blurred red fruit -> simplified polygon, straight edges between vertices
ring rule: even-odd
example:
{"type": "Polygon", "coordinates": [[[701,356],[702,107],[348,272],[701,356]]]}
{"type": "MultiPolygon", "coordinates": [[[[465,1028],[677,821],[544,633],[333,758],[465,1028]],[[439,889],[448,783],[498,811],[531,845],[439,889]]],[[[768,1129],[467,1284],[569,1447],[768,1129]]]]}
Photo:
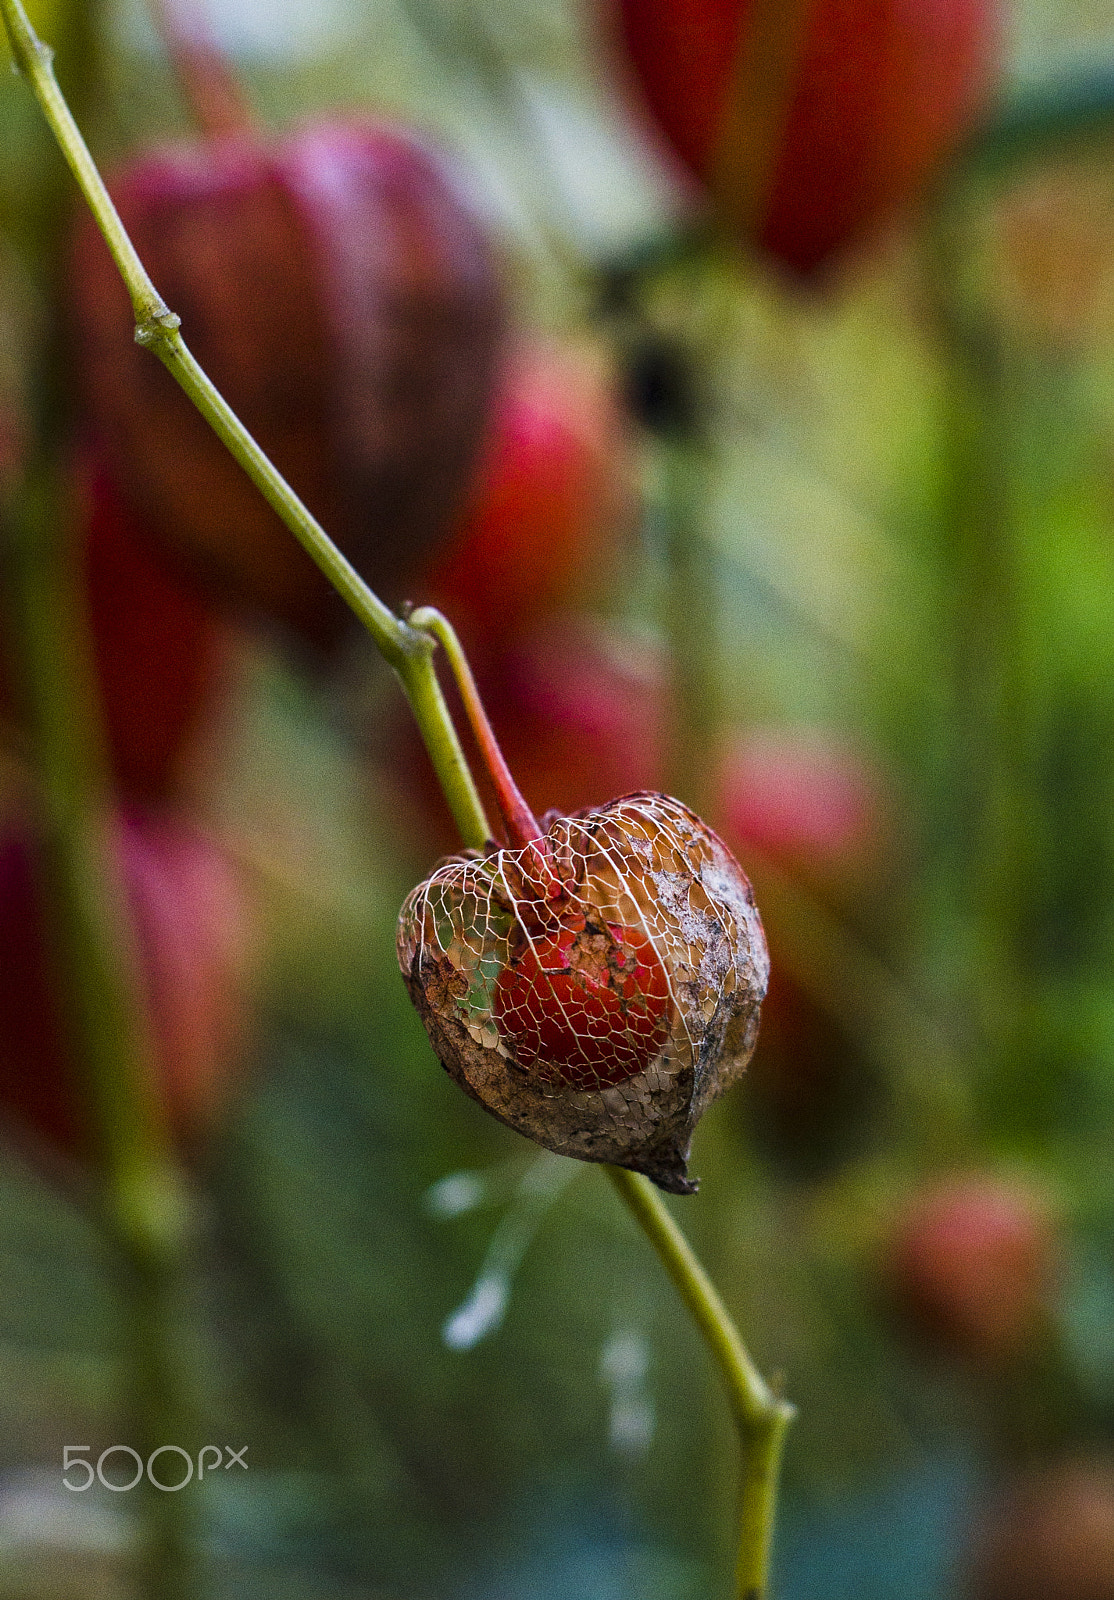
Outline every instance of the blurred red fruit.
{"type": "Polygon", "coordinates": [[[427,575],[433,600],[447,610],[464,633],[483,641],[507,639],[528,629],[548,612],[590,600],[605,584],[636,514],[634,446],[615,382],[597,352],[582,347],[543,345],[517,349],[506,364],[484,453],[462,521],[427,575]]]}
{"type": "Polygon", "coordinates": [[[590,617],[557,616],[512,647],[485,675],[486,703],[501,748],[530,807],[539,815],[551,810],[569,813],[618,795],[661,787],[666,731],[666,690],[663,660],[656,648],[590,617]]]}
{"type": "MultiPolygon", "coordinates": [[[[159,1082],[176,1134],[186,1141],[206,1130],[226,1097],[244,1025],[245,977],[251,937],[246,901],[231,862],[203,835],[177,817],[130,811],[119,816],[115,841],[135,929],[141,974],[152,1019],[159,1082]]],[[[0,842],[0,1110],[50,1148],[85,1161],[95,1157],[95,1143],[85,1110],[84,1094],[54,976],[35,851],[29,830],[9,823],[0,842]]]]}
{"type": "MultiPolygon", "coordinates": [[[[412,135],[384,126],[322,122],[269,147],[248,133],[151,152],[118,172],[111,188],[125,225],[195,355],[269,455],[367,579],[393,593],[444,535],[464,495],[483,433],[502,323],[501,298],[490,249],[439,160],[412,135]]],[[[134,345],[130,302],[92,221],[81,218],[70,275],[79,358],[90,423],[115,478],[156,534],[193,574],[226,599],[282,620],[318,644],[329,644],[347,624],[347,613],[321,575],[156,359],[134,345]]]]}
{"type": "Polygon", "coordinates": [[[103,471],[93,470],[88,482],[88,516],[84,566],[93,648],[114,780],[124,796],[147,800],[164,798],[174,791],[185,759],[207,711],[215,704],[227,679],[233,642],[228,625],[216,617],[192,587],[176,580],[103,471]]]}
{"type": "MultiPolygon", "coordinates": [[[[194,589],[168,568],[103,469],[86,462],[78,473],[77,494],[80,549],[77,561],[113,784],[126,799],[164,800],[173,794],[209,712],[216,707],[229,675],[234,648],[232,625],[216,616],[194,589]]],[[[14,682],[19,664],[0,651],[0,711],[17,718],[22,695],[14,682]]]]}
{"type": "Polygon", "coordinates": [[[876,879],[886,860],[892,856],[892,819],[886,783],[877,767],[839,736],[820,728],[754,728],[739,735],[727,749],[720,766],[718,822],[727,843],[744,859],[755,850],[788,871],[826,887],[846,886],[857,879],[876,879]]]}
{"type": "Polygon", "coordinates": [[[781,263],[810,274],[883,221],[893,209],[911,198],[968,127],[986,95],[994,51],[995,23],[991,0],[817,0],[803,8],[786,0],[619,0],[622,30],[631,62],[656,119],[688,167],[711,184],[726,219],[781,263]]]}
{"type": "Polygon", "coordinates": [[[964,1566],[964,1579],[960,1592],[965,1600],[1114,1600],[1114,1464],[1108,1458],[1063,1460],[1018,1479],[976,1525],[964,1566]]]}
{"type": "Polygon", "coordinates": [[[889,1245],[886,1274],[895,1309],[910,1328],[925,1341],[945,1353],[989,1365],[1016,1356],[1039,1334],[1055,1290],[1059,1261],[1056,1234],[1049,1211],[1041,1197],[1025,1187],[989,1176],[952,1179],[914,1198],[898,1222],[889,1245]]]}

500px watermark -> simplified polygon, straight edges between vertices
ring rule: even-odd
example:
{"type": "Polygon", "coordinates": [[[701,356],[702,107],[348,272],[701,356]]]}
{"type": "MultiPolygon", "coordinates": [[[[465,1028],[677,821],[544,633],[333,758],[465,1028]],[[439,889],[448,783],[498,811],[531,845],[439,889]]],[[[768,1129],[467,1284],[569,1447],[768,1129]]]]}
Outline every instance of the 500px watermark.
{"type": "MultiPolygon", "coordinates": [[[[156,1488],[165,1492],[177,1492],[193,1480],[195,1468],[194,1459],[183,1447],[172,1444],[162,1445],[151,1452],[145,1463],[139,1453],[130,1446],[115,1443],[101,1452],[95,1464],[88,1457],[91,1446],[64,1445],[62,1482],[69,1491],[80,1492],[90,1489],[95,1480],[112,1492],[127,1492],[137,1487],[144,1477],[156,1488]],[[179,1457],[185,1469],[179,1481],[165,1482],[155,1469],[160,1457],[179,1457]],[[115,1456],[124,1456],[134,1467],[134,1475],[127,1482],[119,1482],[106,1475],[105,1466],[115,1456]],[[79,1474],[79,1481],[70,1481],[69,1472],[79,1474]]],[[[207,1471],[226,1470],[235,1465],[247,1471],[246,1446],[235,1449],[208,1444],[201,1447],[197,1454],[196,1475],[200,1482],[207,1471]]]]}

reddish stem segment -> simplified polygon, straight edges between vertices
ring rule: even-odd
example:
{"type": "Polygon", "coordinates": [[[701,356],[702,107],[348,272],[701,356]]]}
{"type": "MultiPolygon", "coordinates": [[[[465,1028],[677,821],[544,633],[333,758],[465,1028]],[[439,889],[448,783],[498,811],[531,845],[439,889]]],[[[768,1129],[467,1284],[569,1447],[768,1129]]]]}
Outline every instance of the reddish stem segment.
{"type": "Polygon", "coordinates": [[[202,0],[149,0],[152,19],[169,57],[182,95],[198,128],[207,140],[214,141],[251,132],[255,126],[255,119],[242,86],[213,36],[202,0]]]}
{"type": "Polygon", "coordinates": [[[410,613],[409,624],[434,636],[444,649],[494,794],[508,845],[522,849],[514,871],[523,891],[542,908],[547,918],[552,904],[566,901],[569,893],[554,861],[543,830],[516,784],[499,746],[479,694],[472,671],[452,625],[444,615],[433,607],[424,607],[410,613]]]}
{"type": "Polygon", "coordinates": [[[479,694],[473,674],[452,626],[442,613],[431,607],[424,607],[411,613],[409,620],[411,625],[433,635],[444,648],[469,724],[478,746],[484,768],[490,780],[508,843],[512,846],[524,846],[544,840],[544,832],[515,782],[498,743],[479,694]]]}

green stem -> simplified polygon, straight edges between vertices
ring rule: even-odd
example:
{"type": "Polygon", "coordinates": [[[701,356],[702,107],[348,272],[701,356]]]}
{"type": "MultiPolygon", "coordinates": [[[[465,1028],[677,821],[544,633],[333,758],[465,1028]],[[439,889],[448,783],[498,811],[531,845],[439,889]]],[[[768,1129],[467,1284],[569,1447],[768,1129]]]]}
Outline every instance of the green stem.
{"type": "Polygon", "coordinates": [[[465,847],[483,850],[493,835],[437,677],[433,656],[433,641],[428,636],[419,634],[426,642],[423,650],[408,657],[397,670],[409,700],[443,792],[449,804],[465,847]]]}
{"type": "Polygon", "coordinates": [[[136,324],[135,339],[157,355],[262,493],[367,628],[387,660],[398,669],[408,654],[429,648],[371,592],[257,444],[190,353],[180,335],[180,318],[163,302],[133,246],[54,76],[51,50],[34,34],[20,0],[0,0],[0,4],[18,70],[27,80],[95,218],[130,295],[136,324]]]}
{"type": "MultiPolygon", "coordinates": [[[[192,356],[178,332],[176,317],[153,313],[145,322],[138,320],[138,301],[133,291],[133,304],[137,305],[137,340],[155,353],[335,589],[362,622],[386,661],[394,668],[407,695],[442,788],[465,844],[480,849],[492,835],[437,677],[433,661],[434,641],[428,632],[409,625],[391,611],[369,587],[275,467],[192,356]]],[[[0,0],[0,5],[17,4],[19,0],[0,0]]]]}
{"type": "MultiPolygon", "coordinates": [[[[651,1241],[720,1368],[743,1445],[745,1467],[740,1498],[740,1544],[736,1575],[737,1600],[762,1600],[766,1594],[778,1472],[785,1431],[795,1411],[770,1391],[748,1354],[726,1308],[653,1185],[643,1177],[617,1167],[607,1167],[609,1176],[651,1241]]],[[[502,773],[512,793],[526,810],[498,749],[458,638],[447,619],[432,607],[411,612],[410,624],[428,630],[443,646],[485,757],[493,762],[495,783],[502,773]]]]}
{"type": "Polygon", "coordinates": [[[387,661],[400,672],[411,655],[429,653],[428,641],[414,634],[369,588],[255,441],[193,357],[178,331],[178,318],[164,309],[141,319],[137,313],[136,341],[150,349],[163,363],[223,443],[367,629],[387,661]]]}
{"type": "MultiPolygon", "coordinates": [[[[78,586],[63,534],[65,516],[49,461],[37,465],[24,490],[5,504],[5,597],[11,609],[11,631],[37,778],[38,831],[49,895],[48,937],[56,952],[74,1055],[80,1063],[97,1167],[103,1172],[104,1222],[116,1248],[127,1318],[127,1366],[134,1380],[128,1400],[135,1445],[144,1457],[156,1445],[181,1437],[181,1391],[173,1349],[171,1303],[184,1248],[185,1201],[164,1105],[156,1087],[155,1049],[141,993],[113,828],[104,757],[98,736],[92,668],[78,586]]],[[[152,1600],[184,1600],[190,1551],[183,1507],[164,1503],[178,1498],[145,1488],[142,1549],[143,1593],[152,1600]]]]}
{"type": "Polygon", "coordinates": [[[643,1176],[618,1167],[606,1167],[609,1177],[654,1247],[714,1358],[724,1383],[740,1439],[743,1461],[740,1497],[740,1539],[735,1574],[735,1600],[766,1600],[779,1469],[787,1429],[795,1414],[794,1407],[773,1392],[759,1373],[718,1293],[651,1182],[643,1176]]]}
{"type": "Polygon", "coordinates": [[[437,679],[430,636],[405,624],[374,594],[264,453],[190,353],[179,332],[180,320],[163,302],[133,246],[54,76],[51,51],[35,34],[20,0],[0,0],[0,9],[17,68],[29,84],[95,218],[131,297],[138,341],[157,355],[262,494],[370,633],[379,650],[398,675],[407,694],[441,784],[465,842],[479,849],[490,835],[482,807],[437,679]]]}

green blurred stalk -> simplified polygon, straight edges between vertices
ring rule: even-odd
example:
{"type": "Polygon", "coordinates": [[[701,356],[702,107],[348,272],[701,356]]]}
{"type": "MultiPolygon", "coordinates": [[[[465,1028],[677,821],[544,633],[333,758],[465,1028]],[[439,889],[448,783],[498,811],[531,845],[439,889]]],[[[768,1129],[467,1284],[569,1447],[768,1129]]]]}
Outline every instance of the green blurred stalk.
{"type": "Polygon", "coordinates": [[[671,731],[666,778],[667,788],[702,815],[715,808],[715,762],[720,733],[722,672],[718,636],[717,596],[711,551],[704,534],[711,464],[709,448],[695,429],[671,433],[659,442],[658,450],[666,577],[664,609],[671,675],[671,731]]]}
{"type": "Polygon", "coordinates": [[[963,216],[961,203],[937,220],[929,265],[939,333],[946,362],[944,415],[945,483],[943,565],[950,597],[951,729],[944,769],[945,853],[959,964],[951,976],[955,1012],[984,1071],[1006,1063],[1015,1049],[1025,1010],[1019,962],[1019,933],[1024,921],[1031,839],[1023,769],[1024,715],[1019,646],[1019,587],[1010,490],[1008,435],[999,352],[992,327],[965,300],[962,260],[963,216]]]}
{"type": "MultiPolygon", "coordinates": [[[[173,1335],[175,1289],[183,1254],[185,1206],[164,1107],[157,1093],[153,1047],[138,980],[97,719],[87,639],[58,482],[47,461],[3,507],[5,590],[13,626],[10,630],[37,785],[38,837],[48,893],[48,930],[60,976],[75,1059],[81,1064],[95,1162],[103,1183],[103,1214],[121,1275],[132,1438],[144,1460],[155,1445],[181,1439],[184,1409],[173,1335]]],[[[141,1492],[144,1509],[139,1559],[145,1593],[153,1600],[185,1600],[189,1542],[184,1504],[145,1485],[141,1492]]]]}
{"type": "MultiPolygon", "coordinates": [[[[181,1440],[186,1419],[182,1379],[174,1348],[175,1304],[184,1251],[185,1195],[157,1079],[150,1023],[142,998],[113,814],[90,643],[58,443],[69,421],[59,317],[54,317],[37,361],[37,440],[22,484],[8,486],[0,506],[6,628],[36,782],[37,839],[47,894],[47,926],[74,1058],[79,1064],[94,1159],[102,1187],[103,1219],[114,1247],[124,1318],[127,1433],[143,1459],[160,1443],[181,1440]]],[[[180,1496],[161,1493],[145,1480],[137,1488],[142,1508],[136,1566],[143,1593],[152,1600],[185,1600],[191,1589],[189,1513],[180,1496]]],[[[52,308],[58,297],[70,196],[55,163],[43,163],[41,182],[28,197],[28,222],[22,240],[52,308]]],[[[63,59],[71,63],[75,97],[89,107],[99,101],[99,6],[70,4],[61,13],[63,59]]]]}
{"type": "Polygon", "coordinates": [[[604,1169],[656,1251],[711,1354],[724,1384],[741,1445],[742,1471],[739,1501],[739,1538],[734,1593],[737,1600],[766,1600],[780,1465],[787,1431],[795,1413],[794,1407],[771,1391],[753,1362],[723,1302],[653,1185],[644,1176],[610,1165],[604,1169]]]}

